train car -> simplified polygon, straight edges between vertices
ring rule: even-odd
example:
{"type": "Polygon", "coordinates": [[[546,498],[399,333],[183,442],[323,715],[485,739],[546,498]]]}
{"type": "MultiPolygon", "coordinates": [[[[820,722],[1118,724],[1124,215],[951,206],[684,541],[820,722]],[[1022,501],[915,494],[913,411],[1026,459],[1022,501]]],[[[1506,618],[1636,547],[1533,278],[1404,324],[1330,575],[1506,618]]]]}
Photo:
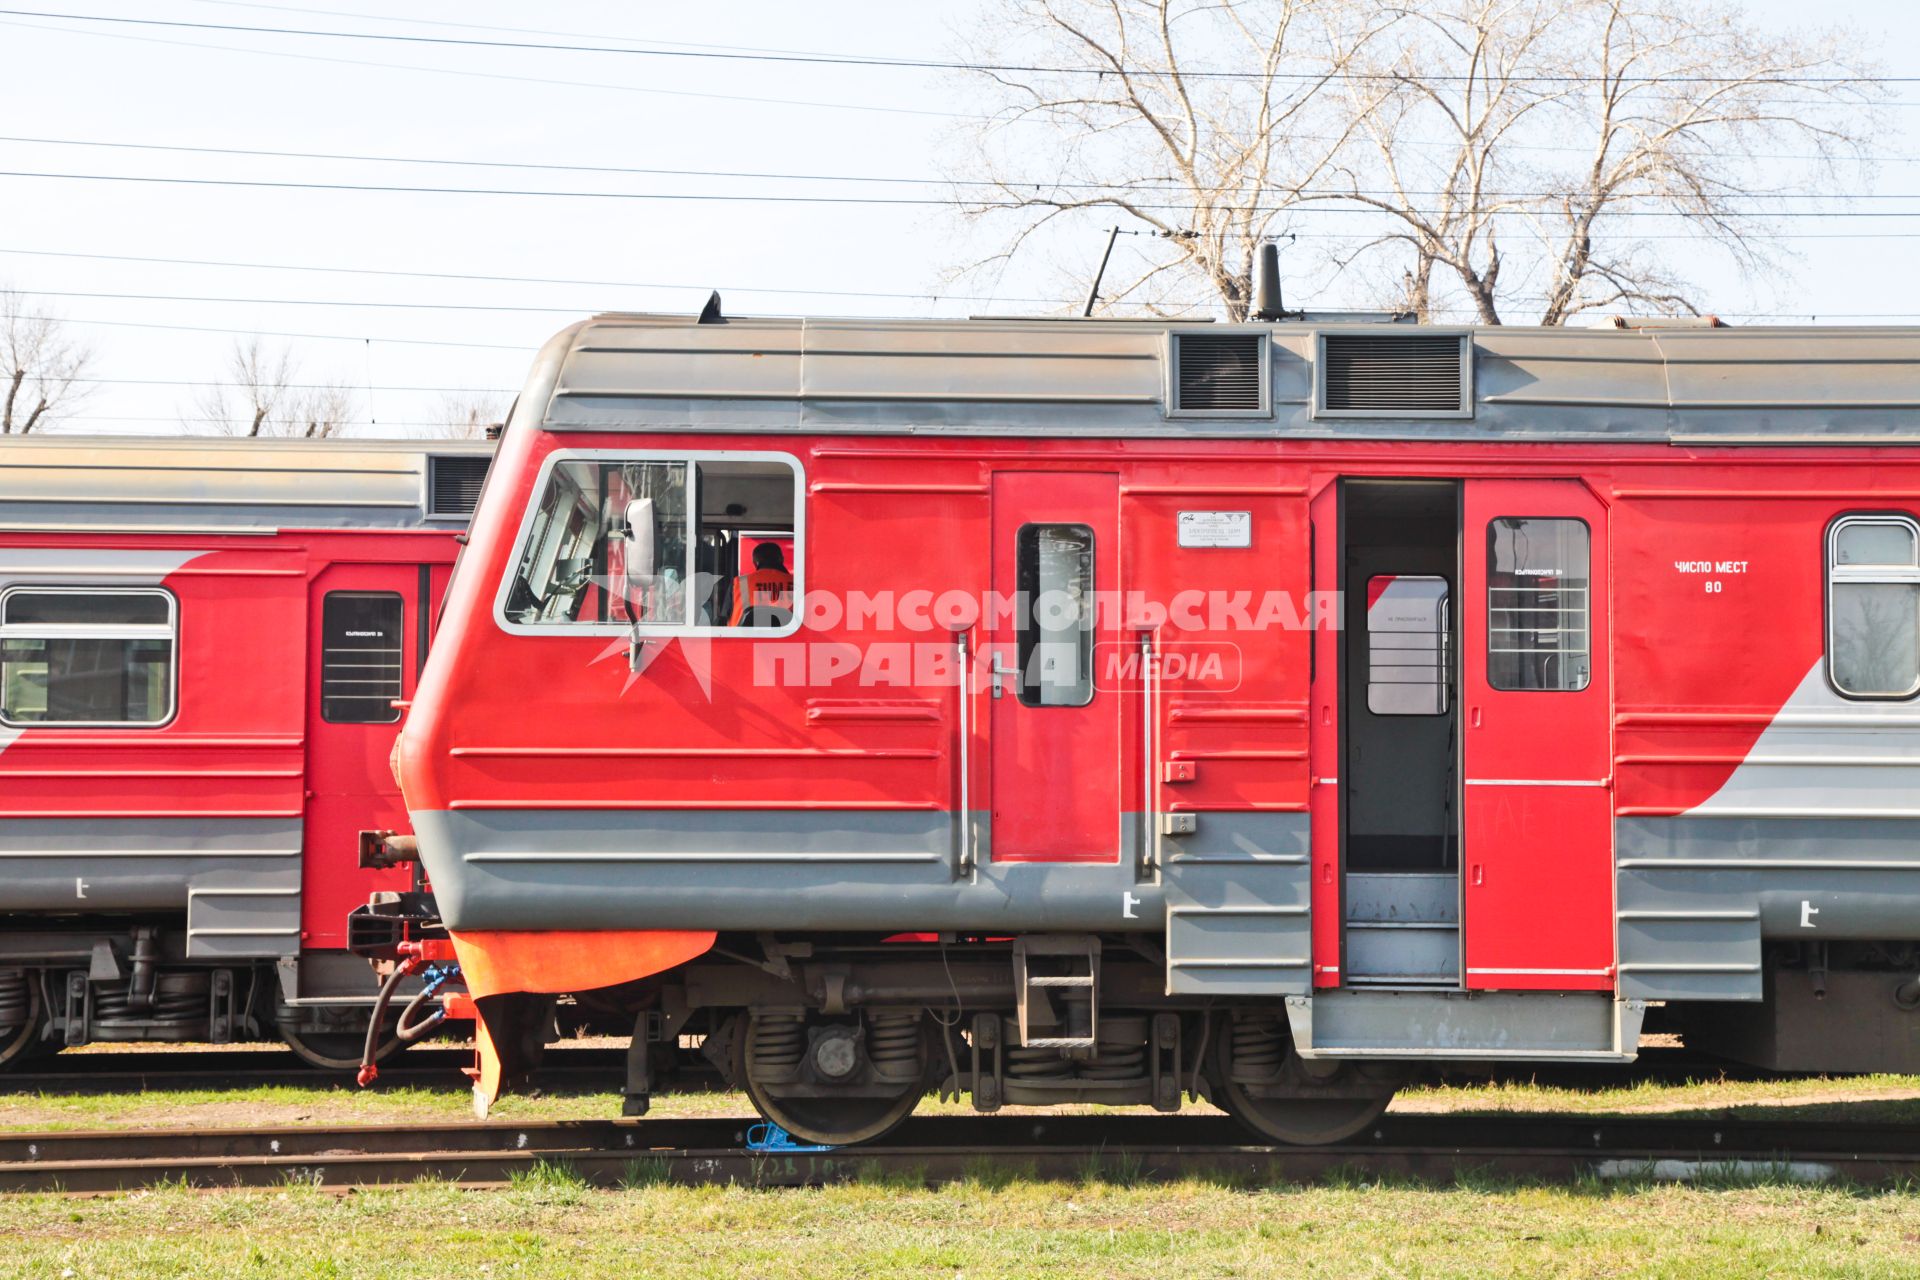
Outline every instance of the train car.
{"type": "Polygon", "coordinates": [[[1789,1070],[1920,1069],[1920,385],[1920,330],[1847,328],[1447,328],[1350,322],[730,319],[713,306],[702,318],[608,314],[565,330],[544,349],[517,404],[400,745],[401,780],[441,915],[483,1019],[482,1104],[526,1066],[524,1013],[543,993],[625,982],[646,993],[628,1088],[637,1111],[682,1054],[701,1052],[790,1133],[833,1144],[882,1134],[931,1089],[970,1094],[976,1108],[1072,1101],[1177,1107],[1199,1093],[1274,1140],[1330,1141],[1369,1123],[1412,1070],[1437,1061],[1631,1063],[1649,1026],[1679,1031],[1692,1048],[1789,1070]]]}
{"type": "Polygon", "coordinates": [[[320,1066],[353,1066],[376,987],[366,964],[346,950],[346,914],[372,892],[413,890],[415,867],[361,868],[359,834],[408,826],[388,762],[399,718],[434,636],[437,606],[492,453],[488,442],[311,441],[112,438],[53,435],[0,439],[0,1064],[86,1041],[229,1041],[278,1036],[320,1066]]]}

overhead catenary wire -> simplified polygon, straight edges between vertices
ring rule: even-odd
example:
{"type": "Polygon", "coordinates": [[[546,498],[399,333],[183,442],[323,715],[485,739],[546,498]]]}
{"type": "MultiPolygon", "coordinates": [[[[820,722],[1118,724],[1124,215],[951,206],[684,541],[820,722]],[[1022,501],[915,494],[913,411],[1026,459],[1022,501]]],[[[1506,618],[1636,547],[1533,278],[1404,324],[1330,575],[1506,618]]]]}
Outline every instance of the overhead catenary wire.
{"type": "MultiPolygon", "coordinates": [[[[858,174],[570,164],[566,163],[270,149],[109,140],[0,135],[0,143],[240,157],[608,175],[966,188],[984,189],[999,192],[1034,190],[1123,193],[1182,191],[1189,185],[1168,176],[1128,182],[1108,183],[1059,177],[1037,178],[974,179],[890,174],[858,174]]],[[[1266,187],[1263,191],[1305,199],[1334,200],[1357,196],[1433,198],[1453,194],[1447,191],[1416,189],[1393,191],[1383,188],[1302,188],[1266,187]]],[[[1762,200],[1920,200],[1920,193],[1848,192],[1782,192],[1746,192],[1742,198],[1762,200]]],[[[1580,194],[1563,190],[1514,191],[1491,189],[1478,193],[1483,200],[1553,199],[1580,194]]],[[[1664,199],[1655,193],[1627,193],[1615,199],[1664,199]]]]}
{"type": "MultiPolygon", "coordinates": [[[[658,86],[600,82],[488,72],[461,68],[395,63],[149,36],[87,28],[57,26],[0,19],[0,26],[81,36],[321,63],[579,89],[602,90],[729,102],[967,120],[1001,125],[1026,123],[1030,117],[1019,116],[1010,120],[1001,115],[947,111],[903,106],[896,103],[835,102],[670,89],[658,86]]],[[[1532,151],[1587,151],[1591,148],[1509,143],[1509,149],[1532,151]]],[[[1830,157],[1818,156],[1756,154],[1753,158],[1822,161],[1830,157]]],[[[1920,163],[1920,157],[1859,157],[1863,159],[1899,163],[1920,163]]],[[[1415,140],[1406,145],[1423,146],[1449,144],[1415,140]]],[[[1331,141],[1306,135],[1294,135],[1302,140],[1331,141]]],[[[1895,102],[1895,106],[1920,106],[1920,102],[1895,102]]],[[[1804,105],[1832,105],[1821,101],[1804,105]]]]}
{"type": "MultiPolygon", "coordinates": [[[[102,293],[52,290],[16,289],[15,293],[31,296],[124,299],[196,303],[222,303],[415,310],[493,311],[567,315],[582,318],[598,314],[632,314],[639,309],[454,303],[280,298],[226,298],[191,295],[102,293]]],[[[1743,312],[1713,309],[1713,313],[1724,319],[1751,319],[1800,318],[1816,314],[1834,318],[1866,319],[1920,316],[1920,312],[1871,311],[1799,311],[1743,312]]],[[[263,331],[261,336],[302,336],[358,342],[390,340],[346,335],[279,335],[263,331]]],[[[1222,304],[1220,298],[1159,304],[1198,309],[1222,304]]],[[[1062,297],[1037,300],[1043,305],[1064,309],[1079,306],[1078,299],[1062,297]]],[[[1501,299],[1502,305],[1544,301],[1540,297],[1510,295],[1501,299]]],[[[491,349],[530,350],[528,346],[487,346],[491,349]]],[[[249,329],[215,329],[211,332],[254,333],[249,329]]],[[[434,345],[470,346],[483,344],[447,343],[434,345]]],[[[1456,309],[1453,314],[1474,314],[1466,309],[1456,309]]],[[[426,340],[393,339],[397,342],[426,340]]]]}
{"type": "MultiPolygon", "coordinates": [[[[11,178],[251,189],[569,199],[615,201],[976,208],[981,202],[956,198],[756,193],[598,191],[551,189],[464,187],[404,184],[326,182],[12,170],[0,170],[0,178],[11,178]]],[[[1387,209],[1359,202],[1344,194],[1330,194],[1301,203],[1253,207],[1244,211],[1253,214],[1440,217],[1440,211],[1387,209]]],[[[1723,210],[1717,217],[1819,219],[1920,218],[1920,207],[1900,210],[1723,210]]],[[[1606,218],[1703,220],[1703,215],[1684,210],[1609,209],[1606,218]]],[[[1190,204],[1129,201],[1129,207],[1147,212],[1190,213],[1190,204]]],[[[1082,201],[1035,199],[1024,202],[1029,208],[1085,207],[1082,201]]]]}
{"type": "Polygon", "coordinates": [[[233,327],[189,325],[173,323],[110,320],[49,314],[21,313],[20,319],[95,327],[109,327],[241,336],[270,337],[322,341],[429,346],[507,351],[526,353],[537,349],[533,344],[485,343],[372,335],[334,334],[233,327]]]}
{"type": "MultiPolygon", "coordinates": [[[[189,425],[232,426],[235,420],[230,417],[216,417],[154,414],[132,415],[111,415],[59,413],[49,419],[56,425],[79,422],[122,423],[138,423],[166,426],[189,425]]],[[[447,419],[429,420],[420,419],[374,421],[363,416],[357,416],[341,425],[424,428],[446,428],[462,424],[447,419]]],[[[223,435],[242,434],[246,432],[223,431],[208,434],[216,438],[223,435]]],[[[39,428],[33,434],[57,435],[58,431],[39,428]]]]}
{"type": "MultiPolygon", "coordinates": [[[[0,15],[68,21],[241,34],[252,34],[521,51],[561,52],[648,57],[1011,74],[1050,74],[1100,76],[1116,74],[1150,74],[1152,69],[964,61],[939,58],[683,48],[621,44],[583,45],[555,41],[511,41],[387,32],[335,31],[316,28],[204,22],[22,9],[0,9],[0,15]]],[[[1545,73],[1505,77],[1508,81],[1553,84],[1616,83],[1727,84],[1730,77],[1545,73]]],[[[1920,76],[1784,76],[1756,78],[1754,83],[1794,86],[1807,85],[1920,84],[1920,76]]],[[[1181,72],[1189,80],[1255,80],[1286,79],[1312,82],[1327,78],[1325,71],[1232,71],[1197,68],[1181,72]]],[[[1446,82],[1481,83],[1486,76],[1434,74],[1424,78],[1446,82]]],[[[1398,72],[1346,72],[1350,79],[1393,79],[1398,72]]]]}
{"type": "Polygon", "coordinates": [[[0,26],[100,39],[159,45],[335,65],[372,68],[420,74],[634,94],[750,104],[983,121],[990,118],[977,113],[961,113],[880,103],[850,103],[673,89],[650,85],[612,83],[399,63],[191,41],[113,31],[56,26],[0,19],[0,26]]]}
{"type": "Polygon", "coordinates": [[[933,301],[1054,303],[1059,299],[1048,297],[964,294],[939,290],[897,291],[845,289],[805,289],[721,284],[498,275],[474,273],[413,271],[359,267],[253,262],[24,249],[0,247],[0,254],[85,260],[169,265],[495,283],[567,285],[601,288],[696,290],[720,290],[781,295],[835,297],[857,297],[933,301]]]}
{"type": "Polygon", "coordinates": [[[438,393],[492,395],[513,395],[517,389],[438,386],[400,386],[378,385],[371,387],[341,383],[316,383],[278,382],[264,378],[257,382],[247,382],[227,380],[173,379],[78,376],[64,380],[75,384],[111,385],[172,386],[202,388],[270,388],[278,390],[340,390],[355,391],[368,390],[398,393],[438,393]]]}

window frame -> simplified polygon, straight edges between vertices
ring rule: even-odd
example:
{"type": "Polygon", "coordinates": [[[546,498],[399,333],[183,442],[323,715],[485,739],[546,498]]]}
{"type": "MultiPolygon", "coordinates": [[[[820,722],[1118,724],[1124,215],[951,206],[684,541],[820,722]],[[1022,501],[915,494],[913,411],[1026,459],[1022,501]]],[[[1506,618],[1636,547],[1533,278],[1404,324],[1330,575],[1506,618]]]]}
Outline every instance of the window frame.
{"type": "Polygon", "coordinates": [[[1367,667],[1363,705],[1368,715],[1385,719],[1405,718],[1431,719],[1453,714],[1455,701],[1453,659],[1453,584],[1445,574],[1369,574],[1368,587],[1374,578],[1387,576],[1397,580],[1438,582],[1444,589],[1438,600],[1439,627],[1436,632],[1435,667],[1440,677],[1433,685],[1396,681],[1377,681],[1372,677],[1376,666],[1373,639],[1376,634],[1419,634],[1414,632],[1376,632],[1373,628],[1370,609],[1365,611],[1367,667]],[[1372,706],[1375,684],[1385,688],[1402,687],[1438,689],[1440,709],[1432,711],[1380,711],[1372,706]]]}
{"type": "MultiPolygon", "coordinates": [[[[596,448],[555,450],[542,459],[497,586],[493,610],[495,624],[508,634],[551,636],[613,636],[775,639],[793,636],[803,623],[806,578],[805,527],[806,471],[801,459],[790,452],[762,450],[681,450],[596,448]],[[683,463],[694,470],[702,463],[743,462],[779,462],[791,468],[794,483],[793,564],[795,610],[788,623],[779,627],[731,627],[724,625],[669,624],[621,622],[523,623],[510,620],[506,608],[535,518],[548,491],[554,470],[565,462],[683,463]]],[[[686,544],[690,558],[699,539],[700,505],[696,472],[690,470],[686,544]]]]}
{"type": "Polygon", "coordinates": [[[173,723],[179,713],[181,628],[178,600],[172,591],[160,585],[110,585],[104,586],[13,582],[0,589],[0,638],[48,639],[158,639],[158,627],[144,624],[108,626],[5,624],[6,602],[17,594],[52,594],[90,596],[158,596],[167,602],[166,634],[169,647],[167,708],[165,715],[156,720],[27,720],[13,720],[0,708],[0,725],[12,729],[42,731],[104,728],[148,730],[164,729],[173,723]]]}
{"type": "Polygon", "coordinates": [[[1836,584],[1870,585],[1875,584],[1895,585],[1920,583],[1920,564],[1905,566],[1888,565],[1840,566],[1837,561],[1839,535],[1848,525],[1895,525],[1903,527],[1914,537],[1916,560],[1920,562],[1920,520],[1909,513],[1894,511],[1845,512],[1831,519],[1824,538],[1823,633],[1822,667],[1828,687],[1839,697],[1850,702],[1909,702],[1920,696],[1920,671],[1907,691],[1898,693],[1858,693],[1847,690],[1837,679],[1834,668],[1834,595],[1836,584]]]}
{"type": "Polygon", "coordinates": [[[1480,657],[1486,685],[1490,691],[1506,694],[1541,694],[1564,695],[1585,693],[1595,687],[1594,670],[1596,659],[1594,624],[1594,563],[1592,526],[1584,517],[1561,514],[1535,515],[1493,515],[1486,520],[1483,581],[1486,633],[1484,649],[1480,657]],[[1495,633],[1491,557],[1494,525],[1501,521],[1520,521],[1547,520],[1562,521],[1580,526],[1586,538],[1584,565],[1587,603],[1585,610],[1585,639],[1588,662],[1583,683],[1575,688],[1530,688],[1506,686],[1495,682],[1493,666],[1493,637],[1495,633]]]}
{"type": "Polygon", "coordinates": [[[1016,688],[1016,700],[1025,708],[1048,711],[1080,709],[1091,705],[1099,692],[1094,677],[1094,657],[1098,648],[1097,533],[1089,523],[1069,520],[1041,520],[1021,523],[1015,533],[1015,576],[1018,590],[1029,597],[1021,601],[1025,616],[1015,635],[1015,662],[1019,673],[1016,688]],[[1039,625],[1037,605],[1041,591],[1028,592],[1022,563],[1030,532],[1036,549],[1035,568],[1038,572],[1038,530],[1084,530],[1087,543],[1087,592],[1085,606],[1076,634],[1084,639],[1078,655],[1087,696],[1077,702],[1044,702],[1028,700],[1029,690],[1038,687],[1028,683],[1028,668],[1044,634],[1039,625]]]}
{"type": "MultiPolygon", "coordinates": [[[[321,598],[321,663],[318,693],[321,723],[346,726],[365,725],[379,726],[398,724],[402,717],[402,710],[391,703],[406,699],[406,595],[402,592],[384,588],[353,588],[344,587],[323,591],[321,598]],[[355,599],[390,599],[398,605],[396,665],[398,673],[392,698],[386,700],[386,717],[379,719],[339,719],[327,715],[329,696],[327,689],[327,605],[337,597],[355,599]]],[[[330,695],[337,699],[371,701],[377,699],[379,695],[330,695]]]]}

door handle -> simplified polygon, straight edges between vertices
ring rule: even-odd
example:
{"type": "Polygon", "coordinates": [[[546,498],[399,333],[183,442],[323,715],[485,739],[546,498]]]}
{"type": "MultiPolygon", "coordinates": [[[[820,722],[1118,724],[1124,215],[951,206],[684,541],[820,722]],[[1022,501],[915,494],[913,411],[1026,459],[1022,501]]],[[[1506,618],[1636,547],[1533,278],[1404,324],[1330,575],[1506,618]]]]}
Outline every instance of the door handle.
{"type": "Polygon", "coordinates": [[[991,696],[997,700],[1003,696],[1003,677],[1020,675],[1018,667],[1001,667],[1001,655],[996,652],[990,655],[991,696]]]}

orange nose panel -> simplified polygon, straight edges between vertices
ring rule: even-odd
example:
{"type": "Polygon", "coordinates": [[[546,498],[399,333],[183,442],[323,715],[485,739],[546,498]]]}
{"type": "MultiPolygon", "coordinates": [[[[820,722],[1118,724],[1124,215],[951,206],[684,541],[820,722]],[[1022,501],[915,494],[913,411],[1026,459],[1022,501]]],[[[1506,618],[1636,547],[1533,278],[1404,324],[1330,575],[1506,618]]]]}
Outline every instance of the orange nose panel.
{"type": "Polygon", "coordinates": [[[465,982],[474,998],[506,993],[563,993],[588,991],[640,979],[684,963],[711,948],[716,936],[713,931],[475,931],[452,933],[465,982]]]}

